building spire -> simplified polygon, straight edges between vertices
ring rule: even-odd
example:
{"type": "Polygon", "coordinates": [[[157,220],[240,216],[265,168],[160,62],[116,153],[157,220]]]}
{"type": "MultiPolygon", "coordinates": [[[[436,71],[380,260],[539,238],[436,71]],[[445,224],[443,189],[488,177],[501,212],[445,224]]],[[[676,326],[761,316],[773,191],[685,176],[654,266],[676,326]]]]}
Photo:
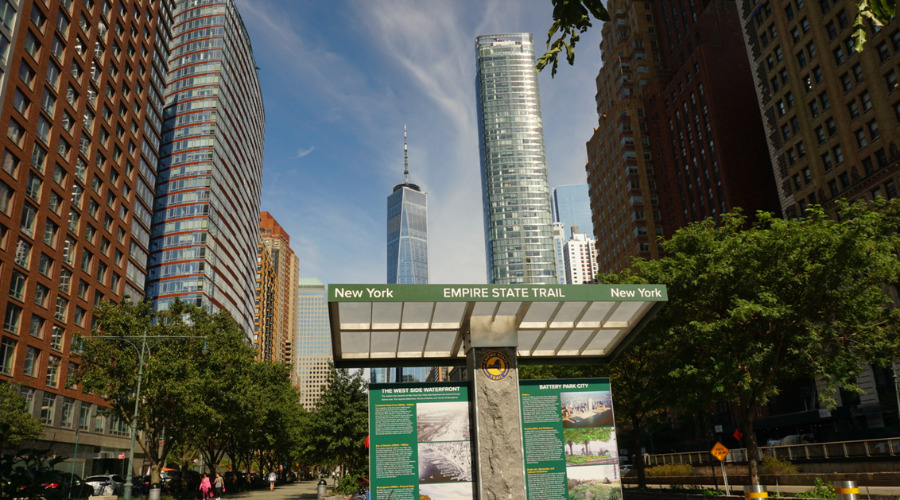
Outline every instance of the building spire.
{"type": "Polygon", "coordinates": [[[409,184],[408,158],[407,135],[407,128],[405,123],[404,126],[404,184],[409,184]]]}

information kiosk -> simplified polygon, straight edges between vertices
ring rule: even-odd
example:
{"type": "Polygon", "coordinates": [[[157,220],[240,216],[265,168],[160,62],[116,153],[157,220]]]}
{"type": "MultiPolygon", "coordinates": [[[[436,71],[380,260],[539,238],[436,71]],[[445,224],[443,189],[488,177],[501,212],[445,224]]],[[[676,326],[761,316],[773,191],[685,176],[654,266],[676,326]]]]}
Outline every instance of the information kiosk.
{"type": "Polygon", "coordinates": [[[329,286],[329,311],[336,367],[465,366],[468,379],[466,386],[446,385],[426,392],[427,384],[420,387],[396,386],[411,391],[370,394],[381,402],[377,409],[389,424],[381,434],[398,438],[390,442],[373,437],[370,452],[376,464],[382,458],[381,472],[397,480],[379,493],[379,469],[372,470],[372,498],[418,499],[419,486],[407,482],[450,475],[456,464],[421,475],[414,455],[440,452],[451,458],[460,455],[461,443],[470,439],[472,451],[472,490],[476,499],[568,498],[567,493],[552,492],[564,477],[553,479],[551,467],[526,467],[524,440],[541,440],[550,430],[524,424],[522,420],[539,422],[542,405],[553,399],[555,411],[570,414],[570,421],[589,412],[602,419],[610,388],[595,386],[593,381],[558,381],[537,386],[519,385],[518,368],[519,364],[606,363],[624,348],[667,298],[665,285],[335,285],[329,286]],[[471,410],[471,436],[456,426],[453,442],[436,448],[433,422],[453,413],[461,401],[471,410]],[[420,436],[410,445],[404,435],[420,436]]]}

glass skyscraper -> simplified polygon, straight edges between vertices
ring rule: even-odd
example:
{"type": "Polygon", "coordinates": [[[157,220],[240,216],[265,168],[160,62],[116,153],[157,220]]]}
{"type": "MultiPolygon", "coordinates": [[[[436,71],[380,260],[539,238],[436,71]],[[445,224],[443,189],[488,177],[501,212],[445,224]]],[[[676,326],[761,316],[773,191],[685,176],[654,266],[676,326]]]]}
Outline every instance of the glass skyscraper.
{"type": "Polygon", "coordinates": [[[477,72],[476,76],[486,252],[488,281],[495,284],[537,283],[552,284],[558,283],[552,229],[552,218],[538,86],[533,45],[531,33],[479,35],[476,39],[477,59],[477,72]]]}
{"type": "MultiPolygon", "coordinates": [[[[591,210],[588,184],[558,186],[553,191],[552,201],[554,222],[561,222],[564,228],[566,241],[572,239],[572,225],[578,226],[580,233],[593,237],[593,225],[591,217],[591,210]]],[[[559,274],[564,274],[559,269],[559,274]]]]}
{"type": "Polygon", "coordinates": [[[428,284],[427,230],[427,198],[418,185],[409,182],[408,160],[406,138],[406,130],[404,127],[404,182],[395,186],[392,193],[387,199],[387,284],[428,284]]]}
{"type": "Polygon", "coordinates": [[[296,349],[298,353],[296,367],[301,395],[301,403],[306,410],[313,410],[317,404],[330,373],[330,363],[333,362],[326,286],[317,278],[299,278],[297,282],[296,349]]]}
{"type": "Polygon", "coordinates": [[[169,57],[169,68],[150,250],[151,254],[146,292],[157,309],[164,310],[177,298],[200,305],[211,311],[225,308],[251,338],[254,328],[254,302],[263,150],[264,116],[262,97],[249,37],[232,0],[193,0],[176,3],[169,57]]]}

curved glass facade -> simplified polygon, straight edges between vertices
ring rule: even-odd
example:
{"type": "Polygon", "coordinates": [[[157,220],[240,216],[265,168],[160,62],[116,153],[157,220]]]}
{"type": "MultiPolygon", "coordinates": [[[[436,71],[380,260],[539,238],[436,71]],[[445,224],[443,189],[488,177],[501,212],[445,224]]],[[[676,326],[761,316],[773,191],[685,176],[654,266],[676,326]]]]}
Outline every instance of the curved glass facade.
{"type": "Polygon", "coordinates": [[[529,33],[478,36],[476,40],[478,113],[488,281],[497,284],[536,283],[557,284],[552,228],[552,219],[538,87],[532,38],[529,33]]]}
{"type": "Polygon", "coordinates": [[[176,298],[201,305],[211,311],[226,309],[250,337],[253,331],[255,283],[264,132],[263,103],[249,37],[232,0],[187,0],[176,3],[170,47],[162,142],[155,199],[147,293],[158,309],[166,309],[176,298]]]}

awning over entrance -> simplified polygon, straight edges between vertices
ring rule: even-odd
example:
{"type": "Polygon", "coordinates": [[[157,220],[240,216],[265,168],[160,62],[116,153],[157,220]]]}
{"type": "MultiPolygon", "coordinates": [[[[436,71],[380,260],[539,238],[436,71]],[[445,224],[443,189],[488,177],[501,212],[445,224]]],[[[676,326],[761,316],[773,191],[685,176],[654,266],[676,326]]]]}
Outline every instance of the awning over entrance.
{"type": "Polygon", "coordinates": [[[517,329],[518,363],[577,362],[604,362],[613,357],[667,299],[666,285],[337,285],[329,285],[329,311],[335,364],[339,367],[452,365],[465,365],[464,335],[473,316],[489,317],[514,316],[517,329]]]}

